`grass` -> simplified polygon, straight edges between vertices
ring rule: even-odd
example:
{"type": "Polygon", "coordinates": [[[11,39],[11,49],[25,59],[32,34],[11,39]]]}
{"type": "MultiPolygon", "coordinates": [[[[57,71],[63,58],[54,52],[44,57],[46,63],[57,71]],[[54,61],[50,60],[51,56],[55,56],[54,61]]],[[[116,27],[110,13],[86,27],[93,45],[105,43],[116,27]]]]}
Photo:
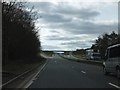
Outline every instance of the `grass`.
{"type": "Polygon", "coordinates": [[[102,61],[100,62],[98,62],[90,60],[82,59],[83,60],[70,58],[66,57],[62,57],[68,60],[79,62],[84,63],[96,65],[102,66],[103,61],[102,63],[102,61]]]}
{"type": "Polygon", "coordinates": [[[12,73],[16,75],[18,75],[26,71],[38,66],[39,65],[40,65],[45,61],[43,60],[38,60],[34,61],[28,62],[30,61],[26,62],[20,61],[13,61],[9,62],[6,64],[2,66],[2,71],[4,72],[8,72],[12,73]]]}
{"type": "Polygon", "coordinates": [[[42,52],[42,54],[48,57],[52,57],[53,53],[47,52],[42,52]]]}
{"type": "Polygon", "coordinates": [[[74,54],[72,55],[77,58],[81,58],[82,60],[86,60],[86,57],[84,55],[74,54]]]}
{"type": "Polygon", "coordinates": [[[14,61],[10,61],[3,65],[2,66],[2,73],[3,77],[2,75],[3,81],[2,82],[4,83],[17,76],[25,72],[33,69],[36,68],[41,65],[46,61],[46,59],[41,57],[38,57],[34,58],[34,60],[30,60],[29,62],[29,58],[27,61],[20,60],[14,61]]]}

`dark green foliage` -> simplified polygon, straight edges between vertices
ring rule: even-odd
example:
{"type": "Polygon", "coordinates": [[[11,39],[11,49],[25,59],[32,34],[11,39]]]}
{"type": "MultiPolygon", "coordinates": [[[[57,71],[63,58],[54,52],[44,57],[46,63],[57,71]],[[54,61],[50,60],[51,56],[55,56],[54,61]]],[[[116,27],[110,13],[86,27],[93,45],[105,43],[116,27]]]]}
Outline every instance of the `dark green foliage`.
{"type": "Polygon", "coordinates": [[[15,60],[28,58],[32,58],[36,56],[40,51],[40,42],[38,36],[38,32],[35,28],[35,24],[34,20],[36,20],[36,17],[34,12],[25,10],[25,6],[20,2],[9,2],[11,3],[2,2],[2,41],[3,39],[2,43],[3,51],[2,49],[3,57],[3,62],[7,61],[8,60],[15,60]]]}
{"type": "Polygon", "coordinates": [[[78,49],[75,51],[73,51],[73,54],[78,55],[85,55],[86,52],[85,49],[78,49]]]}
{"type": "Polygon", "coordinates": [[[94,45],[93,44],[91,48],[94,49],[92,48],[96,49],[99,49],[102,59],[103,57],[104,59],[107,47],[112,45],[120,43],[120,41],[118,37],[118,33],[117,35],[114,31],[110,34],[108,34],[106,33],[100,36],[99,36],[94,45]]]}

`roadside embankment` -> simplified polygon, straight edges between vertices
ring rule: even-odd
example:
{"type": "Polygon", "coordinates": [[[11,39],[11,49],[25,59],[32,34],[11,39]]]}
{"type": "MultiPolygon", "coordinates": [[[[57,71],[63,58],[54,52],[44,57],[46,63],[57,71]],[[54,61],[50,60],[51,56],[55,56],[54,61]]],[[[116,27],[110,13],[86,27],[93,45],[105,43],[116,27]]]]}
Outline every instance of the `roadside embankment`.
{"type": "Polygon", "coordinates": [[[18,78],[16,77],[20,77],[20,78],[24,75],[36,69],[42,65],[46,62],[46,59],[42,57],[38,58],[36,59],[38,60],[35,59],[29,62],[29,59],[28,62],[24,62],[23,60],[9,62],[6,64],[1,67],[3,67],[2,70],[2,85],[5,85],[3,84],[7,85],[8,81],[10,83],[16,79],[18,78]]]}
{"type": "Polygon", "coordinates": [[[60,55],[62,58],[73,61],[84,63],[96,65],[98,65],[102,66],[103,60],[99,61],[92,60],[88,60],[80,58],[75,57],[71,55],[67,56],[69,55],[65,56],[67,55],[60,55]]]}

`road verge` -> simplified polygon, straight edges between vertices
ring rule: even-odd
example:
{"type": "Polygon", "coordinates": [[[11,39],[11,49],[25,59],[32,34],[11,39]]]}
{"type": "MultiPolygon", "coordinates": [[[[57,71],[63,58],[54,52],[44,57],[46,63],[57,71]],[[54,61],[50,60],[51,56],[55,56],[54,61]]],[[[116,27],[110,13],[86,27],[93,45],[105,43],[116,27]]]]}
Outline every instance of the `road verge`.
{"type": "Polygon", "coordinates": [[[72,58],[74,57],[70,58],[72,57],[68,57],[61,55],[60,55],[62,58],[73,61],[77,62],[90,64],[102,66],[103,65],[103,61],[98,61],[88,60],[84,60],[77,58],[72,58]]]}
{"type": "MultiPolygon", "coordinates": [[[[0,86],[1,87],[4,89],[5,88],[24,88],[28,87],[28,84],[31,79],[33,79],[33,78],[36,74],[36,73],[40,72],[43,68],[43,67],[46,63],[46,60],[43,61],[43,62],[29,70],[28,70],[25,72],[13,78],[5,83],[2,84],[2,86],[0,86]],[[26,85],[27,85],[27,86],[26,87],[26,85]]],[[[29,83],[29,85],[30,85],[30,84],[29,83]]]]}

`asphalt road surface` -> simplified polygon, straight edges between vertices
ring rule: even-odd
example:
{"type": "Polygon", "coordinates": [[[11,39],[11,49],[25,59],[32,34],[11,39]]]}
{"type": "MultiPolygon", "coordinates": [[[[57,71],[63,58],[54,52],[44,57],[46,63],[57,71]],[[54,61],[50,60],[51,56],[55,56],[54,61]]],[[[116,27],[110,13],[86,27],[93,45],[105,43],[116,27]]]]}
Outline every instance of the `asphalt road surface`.
{"type": "Polygon", "coordinates": [[[53,58],[48,59],[47,65],[45,67],[39,74],[37,79],[31,84],[29,88],[120,88],[120,80],[119,80],[114,76],[116,75],[111,75],[107,76],[103,75],[102,68],[101,66],[93,65],[71,61],[62,58],[57,54],[53,56],[53,58]]]}

